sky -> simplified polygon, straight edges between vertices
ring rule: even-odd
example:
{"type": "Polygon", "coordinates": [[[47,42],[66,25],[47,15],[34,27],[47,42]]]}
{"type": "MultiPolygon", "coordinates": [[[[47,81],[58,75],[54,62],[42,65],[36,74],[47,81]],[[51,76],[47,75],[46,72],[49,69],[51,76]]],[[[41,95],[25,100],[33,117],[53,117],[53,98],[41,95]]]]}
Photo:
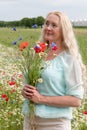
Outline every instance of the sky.
{"type": "Polygon", "coordinates": [[[8,21],[21,20],[21,19],[26,17],[31,18],[41,16],[45,18],[48,13],[52,11],[61,11],[66,13],[70,19],[70,20],[87,19],[87,0],[0,0],[0,21],[8,21]]]}

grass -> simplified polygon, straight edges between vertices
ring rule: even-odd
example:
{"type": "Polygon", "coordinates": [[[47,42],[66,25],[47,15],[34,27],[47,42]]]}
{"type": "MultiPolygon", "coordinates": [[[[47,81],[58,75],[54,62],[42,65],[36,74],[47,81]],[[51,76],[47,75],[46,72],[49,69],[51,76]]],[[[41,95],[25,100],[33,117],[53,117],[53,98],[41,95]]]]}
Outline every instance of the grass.
{"type": "Polygon", "coordinates": [[[83,60],[86,66],[87,66],[87,28],[76,28],[78,29],[74,29],[75,34],[78,42],[80,51],[82,55],[83,60]]]}
{"type": "Polygon", "coordinates": [[[22,28],[21,30],[21,28],[17,28],[17,30],[15,31],[11,29],[13,28],[0,28],[0,44],[1,44],[12,47],[14,45],[11,43],[18,40],[18,38],[22,37],[23,40],[21,41],[27,41],[31,43],[32,43],[38,40],[39,36],[39,35],[41,31],[40,29],[26,29],[22,28]]]}

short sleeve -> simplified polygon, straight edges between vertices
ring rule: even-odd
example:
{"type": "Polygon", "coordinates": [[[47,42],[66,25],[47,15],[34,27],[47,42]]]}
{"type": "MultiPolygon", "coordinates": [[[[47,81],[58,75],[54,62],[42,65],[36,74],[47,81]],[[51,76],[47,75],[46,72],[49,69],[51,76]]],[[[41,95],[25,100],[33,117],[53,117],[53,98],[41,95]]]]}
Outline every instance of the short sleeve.
{"type": "Polygon", "coordinates": [[[82,73],[81,69],[80,64],[77,59],[73,59],[75,58],[71,56],[72,57],[69,57],[66,61],[64,68],[65,83],[66,89],[66,95],[71,95],[77,97],[81,99],[83,98],[84,89],[83,86],[82,73]]]}

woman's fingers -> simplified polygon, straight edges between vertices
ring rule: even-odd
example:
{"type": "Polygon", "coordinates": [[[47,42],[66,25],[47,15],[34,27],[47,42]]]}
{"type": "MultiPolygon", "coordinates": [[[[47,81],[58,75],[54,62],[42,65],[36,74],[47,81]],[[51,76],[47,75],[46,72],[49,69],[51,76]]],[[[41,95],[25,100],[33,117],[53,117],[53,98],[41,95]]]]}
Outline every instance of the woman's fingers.
{"type": "Polygon", "coordinates": [[[36,92],[36,88],[33,86],[27,84],[25,85],[24,85],[22,94],[23,96],[28,98],[32,98],[32,95],[33,97],[35,90],[36,92]]]}
{"type": "Polygon", "coordinates": [[[26,84],[25,83],[24,88],[34,89],[35,91],[36,87],[26,84]]]}

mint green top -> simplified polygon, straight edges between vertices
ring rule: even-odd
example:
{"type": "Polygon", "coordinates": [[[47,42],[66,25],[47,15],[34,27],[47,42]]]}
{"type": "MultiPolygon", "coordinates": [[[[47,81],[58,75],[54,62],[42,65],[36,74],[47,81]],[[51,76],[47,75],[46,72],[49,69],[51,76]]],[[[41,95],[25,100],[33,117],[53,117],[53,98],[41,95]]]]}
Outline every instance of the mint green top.
{"type": "MultiPolygon", "coordinates": [[[[82,74],[80,65],[77,59],[74,58],[69,52],[65,51],[64,51],[61,53],[56,57],[52,60],[49,61],[45,61],[44,70],[41,75],[43,82],[42,83],[38,83],[37,86],[38,91],[43,95],[50,96],[62,96],[71,95],[79,98],[82,99],[83,97],[84,90],[82,84],[83,84],[82,79],[82,74]]],[[[72,119],[72,108],[70,107],[57,107],[41,104],[37,104],[35,108],[35,115],[36,115],[43,118],[65,118],[72,119]]]]}

